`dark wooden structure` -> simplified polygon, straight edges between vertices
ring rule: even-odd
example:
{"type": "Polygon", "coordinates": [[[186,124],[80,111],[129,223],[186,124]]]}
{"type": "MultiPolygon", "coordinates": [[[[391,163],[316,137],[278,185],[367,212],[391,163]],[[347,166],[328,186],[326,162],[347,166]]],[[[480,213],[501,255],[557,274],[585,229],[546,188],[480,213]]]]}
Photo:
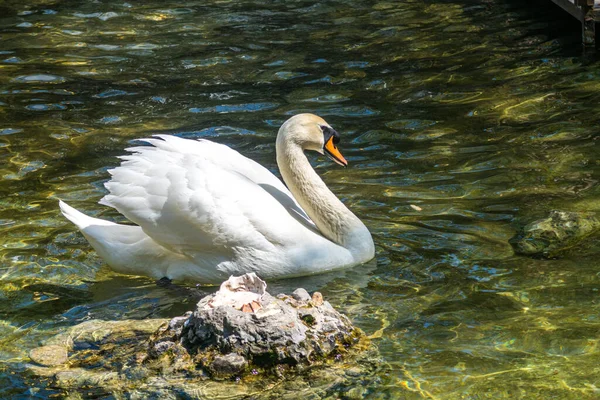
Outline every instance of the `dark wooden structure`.
{"type": "Polygon", "coordinates": [[[582,23],[582,38],[584,46],[589,47],[598,47],[600,40],[598,33],[600,33],[600,29],[597,25],[600,21],[600,0],[551,0],[556,4],[576,18],[582,23]]]}

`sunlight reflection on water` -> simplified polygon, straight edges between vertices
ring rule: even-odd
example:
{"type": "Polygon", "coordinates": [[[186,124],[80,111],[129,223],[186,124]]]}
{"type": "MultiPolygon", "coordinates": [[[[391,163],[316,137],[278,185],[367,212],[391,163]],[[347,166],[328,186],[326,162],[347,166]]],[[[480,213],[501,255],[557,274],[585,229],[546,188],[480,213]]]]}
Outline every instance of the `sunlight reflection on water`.
{"type": "MultiPolygon", "coordinates": [[[[316,156],[308,156],[329,186],[372,230],[377,247],[376,262],[361,270],[270,284],[277,291],[289,291],[299,285],[320,291],[374,339],[385,368],[375,376],[342,383],[335,390],[371,398],[456,398],[460,397],[597,398],[598,287],[597,241],[592,241],[556,260],[540,260],[514,255],[508,240],[519,227],[556,209],[598,211],[597,103],[599,75],[596,59],[580,56],[578,26],[566,31],[562,14],[512,1],[493,2],[452,1],[350,2],[190,2],[184,7],[170,2],[6,2],[0,6],[0,382],[0,397],[27,396],[30,382],[23,370],[29,350],[65,328],[93,318],[112,320],[171,317],[192,308],[195,301],[156,287],[150,279],[120,276],[109,271],[74,227],[58,214],[57,200],[64,199],[93,216],[120,221],[117,212],[98,205],[109,170],[133,140],[164,132],[190,138],[208,137],[229,145],[275,172],[274,139],[280,123],[300,111],[320,114],[343,135],[340,146],[351,165],[343,170],[316,156]]],[[[40,382],[40,396],[63,393],[48,383],[40,382]]]]}

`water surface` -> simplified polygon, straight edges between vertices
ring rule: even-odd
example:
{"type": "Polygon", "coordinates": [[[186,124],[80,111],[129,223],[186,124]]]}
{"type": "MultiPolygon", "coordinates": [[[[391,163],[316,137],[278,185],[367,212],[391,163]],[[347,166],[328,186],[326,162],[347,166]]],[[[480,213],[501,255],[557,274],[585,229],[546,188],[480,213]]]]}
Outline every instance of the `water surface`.
{"type": "MultiPolygon", "coordinates": [[[[65,395],[48,381],[33,385],[25,370],[29,351],[53,335],[89,319],[117,320],[175,316],[193,307],[193,300],[155,285],[150,279],[114,274],[102,263],[82,236],[58,213],[58,198],[91,215],[119,221],[118,213],[96,203],[103,195],[108,172],[132,140],[159,133],[214,140],[228,145],[275,171],[274,140],[279,124],[296,113],[311,112],[321,115],[343,135],[340,147],[351,165],[345,170],[314,154],[309,157],[330,188],[371,228],[377,248],[376,261],[342,275],[325,275],[300,282],[310,290],[319,290],[368,334],[373,336],[384,368],[379,376],[336,387],[331,396],[391,398],[599,398],[600,264],[597,238],[555,260],[542,260],[515,255],[507,240],[523,225],[553,210],[600,211],[597,144],[600,109],[600,68],[594,57],[582,55],[577,24],[545,2],[543,8],[511,0],[293,1],[85,2],[42,0],[23,2],[8,0],[0,8],[0,397],[65,395]]],[[[277,290],[293,290],[299,281],[272,283],[277,290]]]]}

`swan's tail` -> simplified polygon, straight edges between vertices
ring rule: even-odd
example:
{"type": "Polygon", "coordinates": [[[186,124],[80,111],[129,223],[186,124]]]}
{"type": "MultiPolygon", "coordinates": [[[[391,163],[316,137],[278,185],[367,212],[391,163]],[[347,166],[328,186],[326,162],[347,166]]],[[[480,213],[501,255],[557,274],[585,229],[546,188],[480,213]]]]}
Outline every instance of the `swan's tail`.
{"type": "Polygon", "coordinates": [[[112,222],[91,217],[84,214],[60,200],[59,202],[59,206],[63,215],[73,223],[81,230],[83,230],[88,227],[92,225],[110,226],[116,224],[112,222]]]}
{"type": "Polygon", "coordinates": [[[76,225],[98,254],[102,258],[117,272],[128,274],[152,276],[158,279],[166,276],[170,277],[167,271],[169,265],[165,260],[167,250],[161,247],[146,235],[139,226],[123,225],[91,217],[84,214],[60,200],[59,204],[61,211],[66,218],[76,225]]]}

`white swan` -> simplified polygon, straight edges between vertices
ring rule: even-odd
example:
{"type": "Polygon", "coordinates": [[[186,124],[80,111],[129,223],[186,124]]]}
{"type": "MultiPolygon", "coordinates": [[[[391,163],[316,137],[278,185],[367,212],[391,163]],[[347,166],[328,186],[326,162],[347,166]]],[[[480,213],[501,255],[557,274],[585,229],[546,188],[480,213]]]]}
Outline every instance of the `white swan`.
{"type": "Polygon", "coordinates": [[[110,192],[99,202],[114,208],[138,226],[123,225],[87,216],[61,201],[61,213],[78,227],[100,256],[117,272],[178,280],[190,280],[200,283],[219,283],[233,275],[254,272],[266,279],[302,276],[360,264],[374,258],[374,243],[367,228],[327,187],[308,162],[303,150],[312,150],[328,155],[337,163],[344,166],[348,164],[337,148],[339,134],[320,117],[310,114],[300,114],[289,119],[280,128],[276,142],[277,161],[281,174],[289,189],[267,169],[226,146],[206,140],[190,140],[163,135],[143,141],[153,145],[126,149],[133,154],[120,157],[124,160],[120,166],[110,171],[112,179],[104,185],[110,192]]]}

